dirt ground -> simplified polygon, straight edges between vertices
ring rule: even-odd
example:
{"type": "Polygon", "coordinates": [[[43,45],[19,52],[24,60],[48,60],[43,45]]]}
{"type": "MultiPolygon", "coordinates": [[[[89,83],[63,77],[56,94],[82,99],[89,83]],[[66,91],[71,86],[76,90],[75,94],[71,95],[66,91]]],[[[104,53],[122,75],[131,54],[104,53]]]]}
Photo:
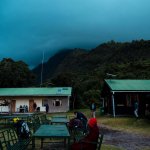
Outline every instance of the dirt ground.
{"type": "Polygon", "coordinates": [[[145,148],[147,149],[145,150],[150,150],[150,136],[142,136],[137,134],[124,132],[110,129],[109,127],[102,125],[101,124],[100,131],[100,132],[104,134],[104,138],[103,143],[106,144],[116,146],[120,148],[123,148],[125,150],[141,150],[145,148]]]}

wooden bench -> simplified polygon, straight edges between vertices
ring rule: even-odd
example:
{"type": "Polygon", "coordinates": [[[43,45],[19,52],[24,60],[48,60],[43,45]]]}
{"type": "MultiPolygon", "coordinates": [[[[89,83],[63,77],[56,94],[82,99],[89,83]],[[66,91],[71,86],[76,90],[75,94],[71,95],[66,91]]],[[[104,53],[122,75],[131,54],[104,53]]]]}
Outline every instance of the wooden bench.
{"type": "Polygon", "coordinates": [[[16,130],[12,128],[8,128],[10,129],[5,129],[1,131],[0,132],[0,150],[25,150],[28,146],[32,139],[32,137],[31,137],[24,139],[20,139],[17,135],[16,130]]]}

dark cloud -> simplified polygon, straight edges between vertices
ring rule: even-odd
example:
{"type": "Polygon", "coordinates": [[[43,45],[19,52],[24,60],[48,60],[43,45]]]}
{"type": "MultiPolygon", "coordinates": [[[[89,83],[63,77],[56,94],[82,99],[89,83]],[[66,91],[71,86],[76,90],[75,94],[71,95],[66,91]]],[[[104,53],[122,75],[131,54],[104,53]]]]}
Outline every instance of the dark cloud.
{"type": "Polygon", "coordinates": [[[1,0],[0,3],[0,59],[6,57],[10,57],[16,60],[22,60],[26,62],[31,67],[33,67],[40,63],[42,59],[42,52],[45,51],[45,61],[61,49],[66,48],[75,48],[77,47],[89,49],[94,48],[102,42],[106,42],[110,40],[121,41],[127,41],[139,39],[150,39],[150,19],[149,21],[150,11],[149,7],[150,5],[150,0],[93,0],[95,1],[87,0],[21,0],[1,0]]]}

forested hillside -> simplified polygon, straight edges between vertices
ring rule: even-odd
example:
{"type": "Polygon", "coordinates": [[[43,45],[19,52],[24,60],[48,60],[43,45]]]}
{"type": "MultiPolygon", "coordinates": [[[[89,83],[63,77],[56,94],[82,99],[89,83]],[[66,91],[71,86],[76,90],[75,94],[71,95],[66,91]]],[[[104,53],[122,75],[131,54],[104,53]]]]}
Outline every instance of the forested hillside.
{"type": "Polygon", "coordinates": [[[35,85],[35,77],[34,75],[28,67],[29,66],[22,61],[14,61],[13,59],[9,58],[4,58],[0,63],[0,88],[4,88],[25,87],[30,87],[34,85],[35,85]]]}
{"type": "MultiPolygon", "coordinates": [[[[133,41],[129,43],[120,43],[112,41],[104,43],[89,51],[82,49],[76,49],[64,50],[50,58],[47,62],[43,64],[43,82],[42,86],[69,86],[73,87],[72,98],[71,103],[73,107],[86,107],[93,99],[98,105],[99,103],[100,95],[103,84],[104,78],[110,78],[110,76],[107,76],[107,73],[116,75],[115,78],[118,79],[150,79],[150,41],[139,40],[141,41],[133,41]]],[[[26,64],[22,61],[15,61],[10,58],[4,58],[0,63],[0,87],[25,87],[40,86],[41,76],[41,64],[31,71],[26,64]]]]}
{"type": "MultiPolygon", "coordinates": [[[[43,66],[44,70],[43,71],[43,80],[45,84],[43,86],[73,86],[73,100],[75,100],[75,104],[81,104],[77,106],[84,106],[88,104],[91,99],[95,100],[98,104],[99,97],[103,83],[103,78],[110,78],[105,74],[108,73],[115,74],[117,79],[150,79],[150,41],[139,40],[141,41],[134,41],[130,42],[122,43],[111,41],[107,43],[104,43],[93,49],[89,51],[81,49],[75,49],[62,51],[49,59],[48,62],[44,63],[43,66]]],[[[37,75],[37,85],[40,85],[41,68],[41,64],[32,71],[37,75]]]]}

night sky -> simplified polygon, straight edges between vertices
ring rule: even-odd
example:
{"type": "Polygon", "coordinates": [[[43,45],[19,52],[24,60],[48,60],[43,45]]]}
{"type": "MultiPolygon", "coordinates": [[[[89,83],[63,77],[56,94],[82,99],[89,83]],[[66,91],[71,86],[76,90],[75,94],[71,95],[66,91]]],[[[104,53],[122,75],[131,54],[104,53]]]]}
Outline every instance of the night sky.
{"type": "Polygon", "coordinates": [[[81,48],[90,49],[94,48],[100,44],[112,40],[116,41],[121,42],[144,39],[145,40],[150,40],[150,0],[0,0],[0,60],[10,57],[15,60],[22,60],[26,63],[32,68],[41,63],[42,59],[42,54],[44,50],[45,57],[44,59],[46,62],[48,58],[52,56],[57,52],[65,48],[81,48]]]}

